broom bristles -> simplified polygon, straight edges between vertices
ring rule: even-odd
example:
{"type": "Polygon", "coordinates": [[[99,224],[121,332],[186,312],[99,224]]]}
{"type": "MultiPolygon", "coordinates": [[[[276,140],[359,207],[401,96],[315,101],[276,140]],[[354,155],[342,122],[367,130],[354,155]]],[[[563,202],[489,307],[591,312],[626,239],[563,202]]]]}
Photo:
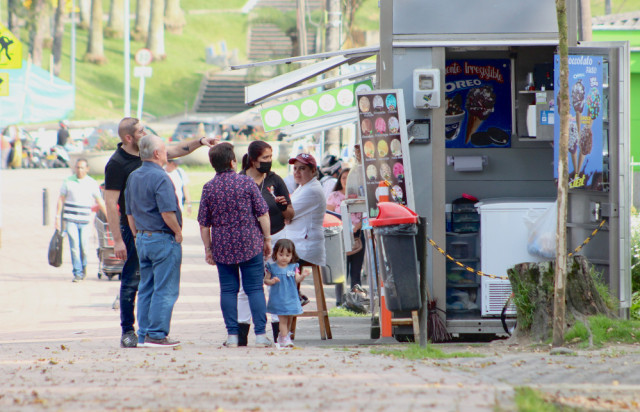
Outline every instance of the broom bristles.
{"type": "Polygon", "coordinates": [[[451,340],[451,336],[448,332],[442,318],[438,315],[437,311],[440,310],[437,307],[437,299],[433,299],[428,301],[427,336],[429,340],[434,343],[445,342],[451,340]]]}

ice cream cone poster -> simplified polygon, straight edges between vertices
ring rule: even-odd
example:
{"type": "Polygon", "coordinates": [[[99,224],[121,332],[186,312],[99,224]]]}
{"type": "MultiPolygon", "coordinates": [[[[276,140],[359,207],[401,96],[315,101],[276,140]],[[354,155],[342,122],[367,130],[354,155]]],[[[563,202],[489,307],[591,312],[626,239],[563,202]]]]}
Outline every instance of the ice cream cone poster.
{"type": "MultiPolygon", "coordinates": [[[[574,189],[603,190],[603,116],[602,109],[603,89],[602,85],[603,73],[603,60],[601,56],[569,55],[569,108],[570,114],[568,152],[569,187],[574,189]]],[[[560,130],[560,124],[556,121],[554,129],[554,177],[558,178],[558,165],[560,130]]],[[[555,84],[559,84],[559,58],[556,54],[554,60],[555,84]]],[[[556,101],[558,97],[558,87],[554,93],[556,101]]]]}
{"type": "Polygon", "coordinates": [[[512,127],[511,61],[507,59],[484,59],[480,60],[447,60],[445,80],[446,104],[445,130],[446,148],[500,147],[510,147],[512,127]]]}

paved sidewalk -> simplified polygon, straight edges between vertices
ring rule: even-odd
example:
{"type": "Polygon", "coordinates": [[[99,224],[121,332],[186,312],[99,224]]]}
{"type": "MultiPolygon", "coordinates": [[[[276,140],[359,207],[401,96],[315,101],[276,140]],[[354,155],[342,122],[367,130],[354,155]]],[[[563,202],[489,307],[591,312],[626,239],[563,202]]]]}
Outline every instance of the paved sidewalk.
{"type": "MultiPolygon", "coordinates": [[[[220,346],[226,335],[219,306],[219,293],[216,270],[205,263],[196,221],[185,220],[181,292],[174,311],[171,336],[183,342],[177,349],[120,349],[119,312],[110,308],[119,289],[118,280],[97,279],[97,254],[90,253],[89,275],[86,281],[73,284],[66,240],[63,267],[53,268],[47,264],[46,253],[54,225],[42,226],[42,188],[48,189],[51,223],[60,184],[71,170],[0,170],[1,210],[0,293],[0,411],[45,410],[86,411],[107,410],[282,410],[387,410],[478,411],[513,410],[513,387],[523,385],[538,388],[565,400],[590,398],[600,400],[592,410],[638,410],[640,403],[640,353],[637,345],[590,352],[582,351],[576,356],[551,357],[546,349],[537,351],[504,342],[471,345],[451,344],[437,346],[445,351],[474,351],[480,357],[439,361],[408,361],[370,353],[369,318],[331,318],[334,340],[320,341],[316,319],[300,318],[296,349],[283,351],[253,347],[253,334],[248,348],[228,349],[220,346]]],[[[310,282],[304,286],[312,297],[310,282]]],[[[329,297],[330,307],[336,302],[329,297]]]]}

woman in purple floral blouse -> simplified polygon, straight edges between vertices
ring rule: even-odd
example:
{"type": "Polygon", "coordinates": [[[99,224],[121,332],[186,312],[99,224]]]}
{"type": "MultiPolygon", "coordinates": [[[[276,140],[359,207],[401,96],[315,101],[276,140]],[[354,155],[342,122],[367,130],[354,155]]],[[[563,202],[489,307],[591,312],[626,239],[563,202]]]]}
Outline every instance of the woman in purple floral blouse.
{"type": "Polygon", "coordinates": [[[207,263],[217,266],[221,291],[221,307],[228,335],[225,346],[230,347],[238,347],[237,298],[241,276],[243,289],[248,296],[256,337],[256,346],[267,347],[272,345],[265,332],[266,318],[266,304],[263,286],[264,268],[264,256],[269,256],[271,252],[270,240],[270,223],[267,205],[252,178],[235,173],[236,161],[232,145],[228,143],[221,143],[211,148],[209,152],[210,162],[216,172],[215,177],[204,185],[198,214],[201,236],[205,249],[207,263]]]}

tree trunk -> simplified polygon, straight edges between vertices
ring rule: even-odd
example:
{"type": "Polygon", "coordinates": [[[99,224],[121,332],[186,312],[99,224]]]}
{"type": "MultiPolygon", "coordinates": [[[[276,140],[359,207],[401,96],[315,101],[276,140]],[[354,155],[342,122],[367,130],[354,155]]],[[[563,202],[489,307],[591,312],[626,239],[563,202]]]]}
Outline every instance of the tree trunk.
{"type": "Polygon", "coordinates": [[[152,0],[151,7],[151,12],[148,37],[146,46],[151,52],[154,60],[164,60],[166,57],[164,39],[164,18],[165,0],[152,0]]]}
{"type": "Polygon", "coordinates": [[[91,23],[91,4],[92,4],[91,0],[79,0],[80,18],[80,22],[79,26],[84,29],[89,28],[91,23]]]}
{"type": "Polygon", "coordinates": [[[56,77],[60,75],[62,63],[61,64],[62,49],[62,45],[64,34],[65,15],[64,11],[65,5],[65,1],[59,0],[56,10],[55,17],[54,39],[53,40],[52,52],[54,61],[53,72],[56,77]]]}
{"type": "Polygon", "coordinates": [[[568,191],[568,150],[569,116],[568,73],[568,34],[566,10],[566,0],[556,0],[557,17],[559,37],[560,80],[557,105],[560,124],[560,132],[558,174],[556,253],[553,336],[553,347],[562,346],[564,341],[565,297],[566,270],[567,266],[566,235],[568,191]]]}
{"type": "Polygon", "coordinates": [[[40,67],[42,63],[42,57],[43,45],[45,34],[44,30],[45,24],[44,20],[48,18],[46,11],[46,7],[45,0],[35,0],[32,4],[30,12],[30,18],[31,22],[30,26],[30,42],[29,51],[33,64],[40,67]]]}
{"type": "MultiPolygon", "coordinates": [[[[555,302],[557,296],[554,292],[554,267],[558,267],[556,262],[524,263],[516,265],[509,272],[509,278],[514,294],[514,301],[517,313],[517,328],[514,336],[520,337],[527,336],[536,341],[544,341],[555,334],[556,323],[560,322],[565,327],[572,327],[577,320],[583,320],[587,317],[602,314],[609,317],[614,317],[614,311],[608,307],[605,301],[598,291],[592,274],[593,270],[584,256],[575,256],[570,260],[569,265],[565,269],[568,273],[567,279],[566,312],[563,318],[556,319],[555,302]]],[[[554,342],[555,347],[562,345],[554,342]]]]}
{"type": "Polygon", "coordinates": [[[592,41],[592,36],[591,7],[590,0],[580,0],[580,18],[581,22],[580,27],[580,41],[592,41]]]}
{"type": "Polygon", "coordinates": [[[180,4],[180,0],[167,0],[165,12],[165,26],[167,30],[171,33],[178,34],[182,34],[182,30],[186,23],[183,10],[181,8],[180,4]]]}
{"type": "Polygon", "coordinates": [[[605,0],[605,14],[608,15],[612,13],[611,4],[611,0],[605,0]]]}
{"type": "Polygon", "coordinates": [[[85,57],[86,60],[92,63],[101,64],[106,63],[106,58],[104,54],[103,27],[103,23],[102,0],[92,0],[91,17],[91,26],[89,32],[89,37],[87,45],[87,53],[85,57]]]}
{"type": "Polygon", "coordinates": [[[149,28],[150,16],[151,4],[151,0],[138,0],[136,10],[136,21],[133,35],[136,40],[142,41],[146,41],[149,28]]]}
{"type": "Polygon", "coordinates": [[[124,0],[111,0],[110,8],[109,19],[106,31],[106,36],[113,38],[123,38],[124,32],[124,0]]]}

